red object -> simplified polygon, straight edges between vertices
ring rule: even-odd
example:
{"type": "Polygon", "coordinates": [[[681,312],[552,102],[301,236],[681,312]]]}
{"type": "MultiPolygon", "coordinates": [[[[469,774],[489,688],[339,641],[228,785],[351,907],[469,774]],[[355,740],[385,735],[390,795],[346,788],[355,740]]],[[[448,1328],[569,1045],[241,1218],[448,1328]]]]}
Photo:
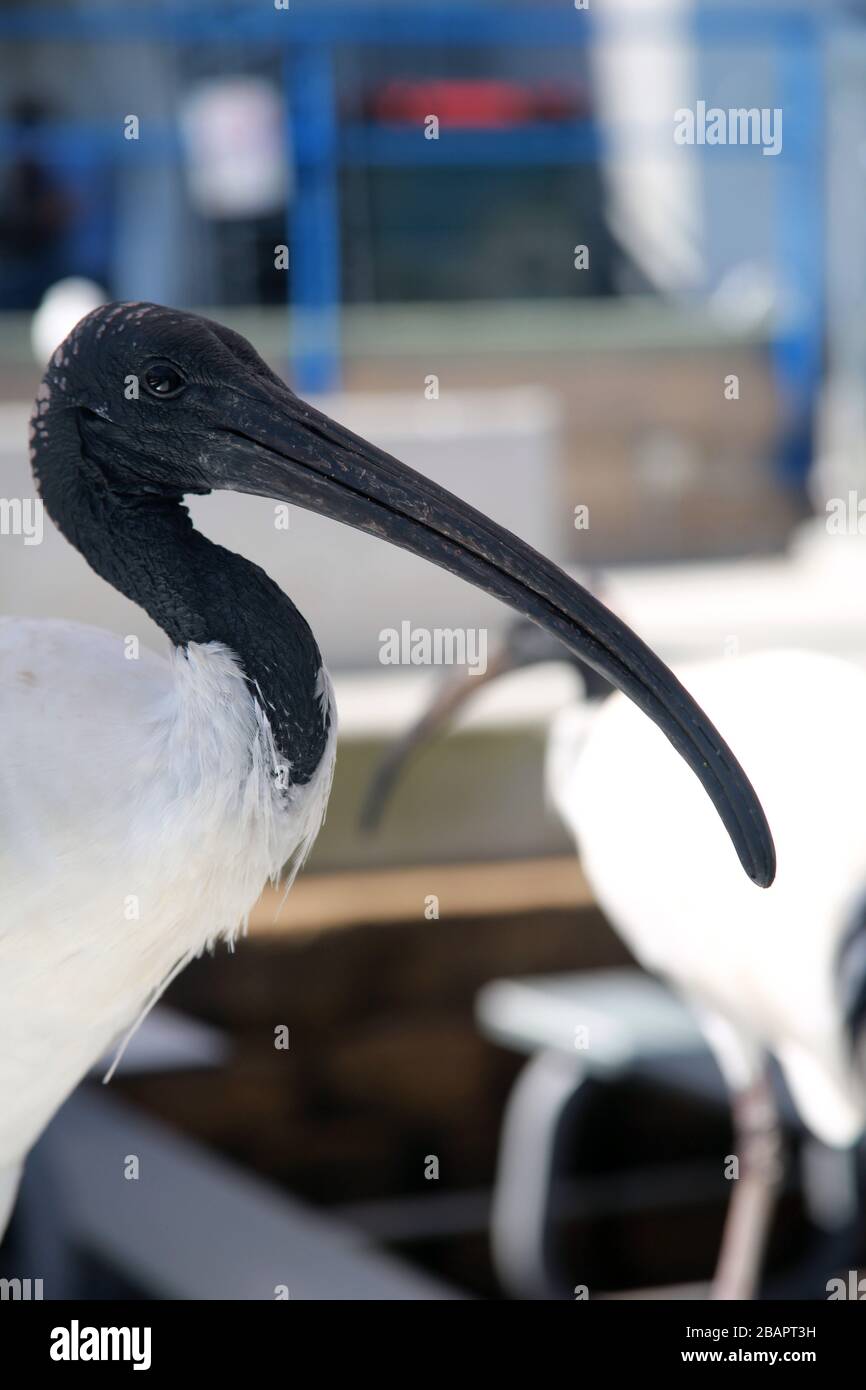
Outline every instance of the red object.
{"type": "Polygon", "coordinates": [[[586,113],[586,103],[581,94],[547,86],[537,89],[503,81],[471,80],[421,82],[397,81],[389,83],[371,98],[370,116],[381,123],[420,125],[429,114],[437,116],[441,126],[464,128],[507,128],[539,121],[566,120],[586,113]]]}

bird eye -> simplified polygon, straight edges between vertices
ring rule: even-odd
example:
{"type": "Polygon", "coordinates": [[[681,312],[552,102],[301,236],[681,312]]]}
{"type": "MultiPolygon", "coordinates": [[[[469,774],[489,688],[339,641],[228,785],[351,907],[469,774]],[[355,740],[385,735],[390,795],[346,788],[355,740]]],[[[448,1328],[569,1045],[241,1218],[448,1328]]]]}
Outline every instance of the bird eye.
{"type": "Polygon", "coordinates": [[[160,399],[166,399],[178,395],[186,383],[175,367],[168,363],[156,363],[148,367],[144,374],[144,383],[149,393],[160,399]]]}

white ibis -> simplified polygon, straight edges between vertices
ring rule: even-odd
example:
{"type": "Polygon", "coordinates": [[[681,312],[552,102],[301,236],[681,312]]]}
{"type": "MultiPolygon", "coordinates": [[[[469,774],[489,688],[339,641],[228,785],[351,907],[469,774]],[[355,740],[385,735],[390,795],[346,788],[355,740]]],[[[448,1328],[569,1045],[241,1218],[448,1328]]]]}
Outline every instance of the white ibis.
{"type": "Polygon", "coordinates": [[[492,593],[546,627],[623,689],[661,726],[707,788],[751,879],[766,886],[774,875],[773,843],[758,800],[731,752],[669,671],[629,629],[551,563],[492,521],[300,400],[237,333],[200,317],[151,304],[122,303],[98,307],[78,324],[51,357],[32,415],[31,452],[36,485],[52,520],[98,574],[147,611],[169,638],[170,653],[129,660],[121,637],[61,621],[0,620],[0,1166],[8,1210],[25,1154],[53,1113],[95,1059],[133,1027],[183,964],[220,939],[234,939],[266,880],[294,873],[310,848],[324,816],[334,762],[336,719],[331,684],[310,628],[286,595],[255,564],[207,540],[193,528],[182,498],[224,488],[298,504],[415,552],[492,593]]]}
{"type": "MultiPolygon", "coordinates": [[[[771,894],[744,893],[734,858],[709,825],[705,808],[660,737],[615,694],[590,722],[580,705],[568,706],[553,720],[546,757],[546,787],[564,823],[572,833],[598,904],[641,962],[673,983],[693,1004],[731,1091],[740,1179],[734,1185],[713,1289],[715,1298],[750,1297],[755,1289],[770,1223],[779,1171],[779,1123],[766,1073],[767,1056],[776,1055],[804,1124],[827,1145],[845,1147],[855,1142],[866,1124],[866,821],[862,801],[866,777],[866,745],[861,732],[866,700],[866,670],[818,653],[777,651],[689,666],[678,673],[703,708],[728,731],[744,758],[774,830],[780,869],[771,894]]],[[[422,719],[386,756],[368,795],[363,820],[370,827],[378,820],[406,758],[469,698],[483,677],[448,685],[422,719]]],[[[529,663],[568,658],[546,635],[519,623],[488,667],[490,677],[529,663]]]]}

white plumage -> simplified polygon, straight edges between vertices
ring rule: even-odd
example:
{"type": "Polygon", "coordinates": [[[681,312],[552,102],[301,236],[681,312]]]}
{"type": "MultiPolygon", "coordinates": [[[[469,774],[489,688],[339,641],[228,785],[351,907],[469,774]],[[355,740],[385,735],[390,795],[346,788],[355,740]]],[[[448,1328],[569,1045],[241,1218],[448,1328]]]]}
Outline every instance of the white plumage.
{"type": "Polygon", "coordinates": [[[644,965],[670,979],[698,1007],[710,1042],[732,1087],[740,1090],[758,1077],[766,1051],[776,1054],[805,1123],[827,1144],[849,1145],[862,1130],[866,1119],[866,1085],[846,1028],[839,968],[839,947],[866,890],[866,743],[861,732],[866,703],[866,672],[846,662],[814,653],[771,652],[680,669],[679,677],[739,749],[773,828],[779,860],[773,889],[756,895],[742,882],[734,856],[663,738],[617,694],[606,701],[588,733],[572,709],[559,716],[548,744],[547,784],[562,818],[576,838],[582,862],[600,905],[644,965]]]}
{"type": "MultiPolygon", "coordinates": [[[[50,1116],[95,1060],[132,1028],[178,968],[222,937],[231,942],[267,880],[276,878],[288,862],[296,871],[312,844],[323,818],[333,768],[336,720],[332,706],[328,750],[310,784],[281,794],[274,785],[275,754],[270,730],[230,651],[216,643],[173,651],[167,659],[144,649],[132,660],[124,637],[67,622],[0,619],[0,968],[4,1005],[0,1018],[0,1170],[6,1173],[7,1208],[15,1195],[12,1175],[50,1116]]],[[[330,682],[322,670],[322,705],[332,701],[330,682]]],[[[3,1183],[0,1179],[0,1231],[3,1223],[3,1183]]]]}

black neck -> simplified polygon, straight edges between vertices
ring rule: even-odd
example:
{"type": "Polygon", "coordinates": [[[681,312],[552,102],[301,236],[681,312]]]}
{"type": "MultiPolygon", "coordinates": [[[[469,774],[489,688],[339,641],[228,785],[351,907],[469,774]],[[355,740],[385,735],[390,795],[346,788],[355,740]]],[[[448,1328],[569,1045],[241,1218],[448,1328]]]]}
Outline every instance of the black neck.
{"type": "Polygon", "coordinates": [[[290,785],[307,783],[318,766],[327,740],[330,715],[320,698],[322,658],[308,624],[288,598],[260,567],[207,539],[194,528],[181,498],[146,492],[121,492],[106,479],[106,468],[83,454],[73,411],[58,412],[36,451],[35,470],[44,503],[53,521],[97,573],[147,612],[179,649],[193,643],[223,642],[239,659],[251,694],[258,700],[270,724],[278,756],[288,764],[290,785]]]}

